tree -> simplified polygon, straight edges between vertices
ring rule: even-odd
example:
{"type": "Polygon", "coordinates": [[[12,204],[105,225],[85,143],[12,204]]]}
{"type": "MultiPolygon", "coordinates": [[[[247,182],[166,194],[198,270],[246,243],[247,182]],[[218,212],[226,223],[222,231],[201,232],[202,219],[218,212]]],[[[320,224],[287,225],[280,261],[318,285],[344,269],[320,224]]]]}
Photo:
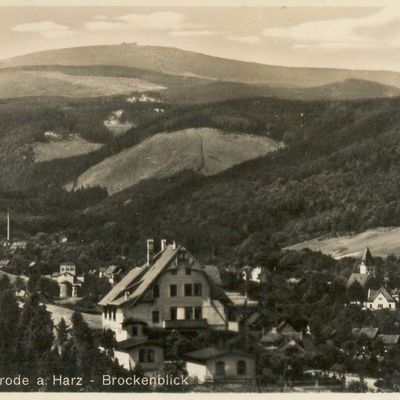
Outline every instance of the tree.
{"type": "Polygon", "coordinates": [[[3,376],[4,375],[11,372],[14,353],[15,349],[17,333],[17,325],[20,314],[20,310],[14,291],[9,289],[4,292],[0,295],[0,366],[0,370],[3,376]]]}
{"type": "Polygon", "coordinates": [[[46,309],[45,305],[39,305],[36,309],[34,314],[32,318],[29,322],[27,328],[24,339],[26,351],[34,357],[39,356],[43,354],[47,351],[51,349],[53,342],[54,336],[53,332],[54,326],[50,314],[46,309]]]}
{"type": "Polygon", "coordinates": [[[365,301],[366,297],[364,289],[362,287],[358,281],[356,281],[352,283],[352,285],[348,288],[347,292],[347,296],[349,301],[354,301],[361,302],[365,301]]]}
{"type": "Polygon", "coordinates": [[[108,329],[107,329],[102,332],[102,335],[100,341],[100,345],[103,346],[106,351],[107,355],[113,356],[113,350],[116,344],[115,334],[112,330],[108,329]]]}
{"type": "Polygon", "coordinates": [[[16,291],[19,292],[26,289],[26,284],[24,280],[19,276],[17,276],[17,277],[13,283],[16,291]]]}
{"type": "Polygon", "coordinates": [[[52,299],[58,297],[59,295],[59,286],[57,282],[53,280],[44,277],[40,277],[40,278],[37,284],[37,289],[44,297],[48,299],[52,299]]]}
{"type": "Polygon", "coordinates": [[[9,278],[7,274],[6,276],[5,274],[1,276],[0,281],[0,292],[2,292],[6,291],[6,290],[11,288],[11,283],[9,278]]]}
{"type": "Polygon", "coordinates": [[[68,328],[64,318],[61,318],[61,319],[56,328],[57,333],[56,337],[56,341],[58,348],[59,354],[62,354],[68,339],[68,328]]]}
{"type": "Polygon", "coordinates": [[[33,293],[37,290],[38,284],[41,277],[39,274],[31,274],[28,281],[27,288],[28,292],[32,294],[33,293]]]}

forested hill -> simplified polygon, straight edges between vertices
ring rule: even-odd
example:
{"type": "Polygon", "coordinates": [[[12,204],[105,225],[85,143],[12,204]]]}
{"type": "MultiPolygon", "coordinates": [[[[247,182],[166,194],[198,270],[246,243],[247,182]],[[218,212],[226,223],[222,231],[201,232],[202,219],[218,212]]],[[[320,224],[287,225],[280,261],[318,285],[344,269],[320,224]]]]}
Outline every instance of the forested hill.
{"type": "MultiPolygon", "coordinates": [[[[165,113],[155,118],[152,105],[126,105],[126,100],[117,97],[113,99],[68,101],[57,99],[40,103],[35,99],[10,101],[0,105],[2,124],[0,167],[2,190],[9,187],[21,189],[12,205],[15,211],[14,232],[22,236],[45,231],[65,231],[73,238],[90,241],[101,240],[110,244],[118,255],[123,247],[133,254],[141,254],[146,237],[174,239],[185,244],[198,256],[209,262],[212,252],[218,261],[259,262],[274,249],[322,233],[350,232],[370,227],[400,224],[400,137],[399,98],[341,102],[318,101],[311,102],[264,98],[237,99],[220,103],[185,106],[164,104],[165,113]],[[192,127],[220,128],[228,135],[233,132],[245,132],[286,142],[285,148],[260,158],[240,164],[215,176],[201,176],[185,170],[165,179],[150,179],[107,198],[105,191],[99,188],[83,189],[75,194],[62,191],[64,184],[107,157],[161,132],[173,132],[192,127]],[[41,139],[43,132],[50,129],[56,132],[79,132],[85,139],[103,142],[103,147],[93,153],[45,162],[33,162],[31,143],[41,139]],[[119,137],[110,137],[100,127],[110,111],[124,106],[129,118],[134,118],[138,126],[119,137]]],[[[3,211],[11,203],[8,194],[0,204],[3,211]]]]}
{"type": "MultiPolygon", "coordinates": [[[[400,105],[400,99],[385,100],[342,104],[330,104],[307,129],[299,129],[288,147],[276,153],[237,166],[214,177],[205,178],[189,174],[183,174],[169,179],[148,181],[111,197],[87,213],[85,221],[86,227],[100,220],[103,228],[92,232],[104,238],[113,236],[121,241],[129,240],[138,250],[146,236],[174,238],[185,243],[197,254],[208,260],[213,249],[216,257],[244,262],[260,262],[275,248],[316,234],[355,231],[375,226],[400,225],[400,120],[397,111],[400,105]]],[[[309,108],[318,107],[318,104],[307,104],[309,108]]]]}

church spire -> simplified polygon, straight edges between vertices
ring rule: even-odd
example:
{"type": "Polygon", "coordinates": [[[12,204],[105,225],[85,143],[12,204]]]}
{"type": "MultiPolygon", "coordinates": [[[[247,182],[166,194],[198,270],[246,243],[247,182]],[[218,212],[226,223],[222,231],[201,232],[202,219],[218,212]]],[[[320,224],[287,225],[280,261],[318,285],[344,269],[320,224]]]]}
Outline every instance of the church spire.
{"type": "Polygon", "coordinates": [[[363,255],[362,259],[362,263],[367,266],[372,266],[374,265],[374,261],[370,251],[368,247],[366,247],[366,248],[363,255]]]}

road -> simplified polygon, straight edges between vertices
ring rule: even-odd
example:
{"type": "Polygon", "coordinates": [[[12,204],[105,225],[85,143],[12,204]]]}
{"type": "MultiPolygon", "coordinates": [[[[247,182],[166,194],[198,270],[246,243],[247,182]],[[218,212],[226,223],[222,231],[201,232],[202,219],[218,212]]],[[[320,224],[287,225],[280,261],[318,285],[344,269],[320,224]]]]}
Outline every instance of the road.
{"type": "MultiPolygon", "coordinates": [[[[63,317],[67,324],[67,325],[71,325],[71,318],[74,311],[70,309],[55,305],[51,304],[45,304],[46,308],[51,314],[54,324],[56,326],[63,317]]],[[[102,319],[101,315],[95,314],[82,313],[83,318],[88,324],[91,328],[96,329],[102,329],[102,319]]]]}

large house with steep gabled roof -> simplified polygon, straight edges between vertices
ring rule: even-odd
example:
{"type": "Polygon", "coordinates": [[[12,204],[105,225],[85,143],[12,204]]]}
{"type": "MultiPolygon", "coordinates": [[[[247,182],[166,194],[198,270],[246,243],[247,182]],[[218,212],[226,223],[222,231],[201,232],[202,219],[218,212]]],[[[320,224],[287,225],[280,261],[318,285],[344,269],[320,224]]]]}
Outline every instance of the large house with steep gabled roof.
{"type": "Polygon", "coordinates": [[[372,310],[387,309],[395,311],[397,302],[389,293],[384,287],[379,288],[381,289],[375,290],[368,290],[368,297],[366,303],[366,308],[372,310]]]}
{"type": "Polygon", "coordinates": [[[174,329],[181,330],[190,329],[194,330],[205,329],[226,330],[228,326],[227,308],[232,302],[221,287],[217,285],[207,272],[207,268],[200,264],[183,246],[169,245],[162,241],[161,251],[154,255],[153,249],[154,245],[152,240],[148,240],[147,247],[147,262],[141,267],[134,268],[118,283],[111,290],[99,303],[103,310],[103,328],[109,328],[115,332],[117,341],[122,341],[135,337],[140,324],[145,324],[147,329],[174,329]]]}

